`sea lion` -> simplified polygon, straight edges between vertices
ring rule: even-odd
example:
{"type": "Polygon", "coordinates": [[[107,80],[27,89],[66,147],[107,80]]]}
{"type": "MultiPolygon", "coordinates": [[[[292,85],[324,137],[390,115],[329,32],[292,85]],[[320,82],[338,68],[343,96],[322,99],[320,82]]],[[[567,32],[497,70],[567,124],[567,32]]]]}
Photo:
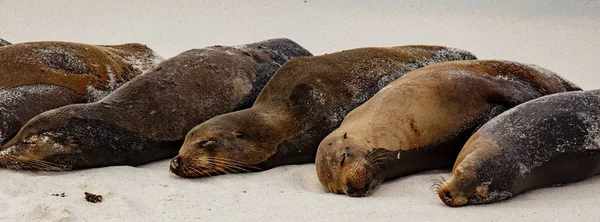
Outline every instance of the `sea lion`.
{"type": "Polygon", "coordinates": [[[217,174],[264,170],[281,165],[308,163],[314,161],[317,145],[326,135],[338,126],[344,116],[351,110],[365,101],[390,82],[410,71],[430,64],[452,60],[476,59],[474,55],[466,51],[438,46],[400,46],[387,48],[360,48],[319,56],[293,59],[284,65],[262,91],[252,108],[218,116],[199,125],[189,132],[178,156],[172,160],[170,169],[174,174],[184,177],[200,177],[217,174]]]}
{"type": "Polygon", "coordinates": [[[481,127],[465,144],[454,165],[451,178],[439,184],[438,195],[447,206],[458,206],[489,203],[503,200],[532,189],[579,181],[600,173],[600,90],[562,93],[543,97],[520,105],[496,117],[481,127]]]}
{"type": "Polygon", "coordinates": [[[0,39],[0,47],[3,46],[11,45],[11,43],[1,38],[0,39]]]}
{"type": "Polygon", "coordinates": [[[488,120],[506,110],[519,104],[549,94],[581,89],[550,71],[535,66],[506,61],[480,60],[448,62],[432,65],[409,73],[388,85],[369,100],[348,114],[345,118],[340,127],[327,136],[319,145],[316,160],[317,175],[321,183],[328,191],[355,197],[368,196],[381,182],[416,172],[451,166],[462,146],[473,132],[488,120]]]}
{"type": "Polygon", "coordinates": [[[309,52],[289,39],[274,39],[251,44],[233,47],[218,46],[189,50],[161,63],[151,70],[133,80],[103,99],[94,103],[70,105],[42,113],[31,120],[25,125],[14,139],[5,144],[6,149],[0,155],[0,166],[17,170],[69,170],[120,165],[136,166],[160,159],[175,157],[187,132],[196,125],[214,116],[235,110],[249,107],[254,101],[260,90],[280,66],[288,60],[298,56],[311,56],[309,52]]]}
{"type": "Polygon", "coordinates": [[[77,43],[61,42],[29,42],[0,47],[0,146],[12,138],[25,123],[36,115],[45,111],[70,104],[96,101],[113,91],[126,82],[141,74],[163,59],[145,45],[137,44],[111,45],[97,46],[77,43]]]}

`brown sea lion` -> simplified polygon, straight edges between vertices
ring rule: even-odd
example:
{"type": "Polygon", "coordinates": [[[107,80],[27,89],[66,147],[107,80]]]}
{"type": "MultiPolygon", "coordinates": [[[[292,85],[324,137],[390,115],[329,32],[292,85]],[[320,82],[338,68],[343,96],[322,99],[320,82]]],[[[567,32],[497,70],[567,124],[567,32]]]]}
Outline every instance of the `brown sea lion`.
{"type": "Polygon", "coordinates": [[[75,43],[61,42],[30,42],[11,45],[0,47],[0,146],[12,138],[25,123],[36,115],[48,110],[75,103],[93,102],[98,100],[133,78],[156,65],[163,59],[145,45],[137,44],[130,44],[106,46],[98,46],[75,43]]]}
{"type": "Polygon", "coordinates": [[[5,40],[0,38],[0,47],[3,46],[11,45],[11,43],[5,40]]]}
{"type": "Polygon", "coordinates": [[[317,146],[324,136],[336,128],[348,112],[365,101],[390,82],[410,71],[430,64],[452,60],[477,59],[471,53],[461,50],[437,46],[400,46],[387,48],[365,48],[349,50],[320,56],[293,59],[284,65],[264,88],[252,108],[215,117],[201,124],[190,131],[178,156],[172,160],[170,168],[174,174],[184,177],[201,177],[216,174],[263,170],[282,165],[308,163],[314,161],[317,146]]]}
{"type": "Polygon", "coordinates": [[[579,181],[600,173],[600,90],[562,93],[543,97],[520,105],[496,117],[485,124],[469,139],[460,153],[454,165],[452,176],[449,180],[439,184],[438,194],[441,200],[449,206],[458,206],[496,202],[509,198],[531,189],[579,181]]]}
{"type": "Polygon", "coordinates": [[[355,197],[366,196],[382,182],[412,173],[438,168],[451,166],[462,146],[475,130],[490,119],[508,109],[524,102],[549,94],[581,89],[551,72],[534,66],[505,61],[487,61],[464,61],[448,62],[432,65],[409,73],[388,85],[365,103],[348,114],[345,118],[340,127],[327,136],[319,145],[316,160],[317,175],[321,183],[328,191],[355,197]]]}
{"type": "Polygon", "coordinates": [[[0,155],[0,166],[17,170],[66,170],[121,165],[129,165],[134,166],[165,158],[170,158],[176,155],[188,131],[197,124],[217,115],[248,107],[252,104],[261,89],[280,66],[289,59],[299,56],[311,56],[309,52],[289,39],[274,39],[251,44],[233,47],[217,46],[186,51],[161,63],[151,70],[133,80],[103,99],[94,103],[70,105],[42,113],[31,120],[21,129],[16,137],[5,145],[7,151],[0,155]]]}

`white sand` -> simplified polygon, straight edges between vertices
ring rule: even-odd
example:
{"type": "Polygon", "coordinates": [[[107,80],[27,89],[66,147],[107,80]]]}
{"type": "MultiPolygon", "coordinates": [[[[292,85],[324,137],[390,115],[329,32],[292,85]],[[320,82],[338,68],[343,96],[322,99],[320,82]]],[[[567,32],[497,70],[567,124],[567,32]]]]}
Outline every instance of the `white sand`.
{"type": "MultiPolygon", "coordinates": [[[[189,2],[155,1],[150,5],[144,1],[104,1],[98,4],[87,1],[36,1],[4,2],[0,4],[0,37],[13,43],[46,40],[76,41],[97,44],[117,44],[125,42],[139,42],[147,44],[166,58],[188,49],[214,45],[237,45],[277,37],[290,37],[316,54],[366,46],[386,46],[410,44],[440,44],[469,50],[483,59],[505,59],[536,64],[554,71],[587,89],[600,88],[599,56],[600,48],[600,1],[539,0],[522,3],[515,1],[499,1],[486,5],[477,0],[449,3],[444,0],[397,3],[393,1],[320,1],[306,0],[272,1],[268,0],[229,2],[215,0],[189,2]]],[[[194,180],[177,178],[168,173],[168,160],[139,167],[116,167],[61,173],[29,173],[0,170],[0,220],[91,221],[157,221],[172,220],[195,221],[283,221],[287,220],[318,221],[373,219],[377,221],[543,221],[598,221],[600,217],[596,209],[600,204],[600,176],[563,187],[539,189],[496,204],[458,208],[445,207],[429,189],[433,179],[449,176],[449,171],[434,171],[406,177],[385,183],[369,198],[353,198],[325,193],[315,176],[313,164],[281,167],[264,172],[240,175],[228,175],[194,180]],[[104,202],[93,204],[82,199],[85,191],[104,195],[104,202]],[[51,196],[65,192],[66,197],[51,196]]]]}

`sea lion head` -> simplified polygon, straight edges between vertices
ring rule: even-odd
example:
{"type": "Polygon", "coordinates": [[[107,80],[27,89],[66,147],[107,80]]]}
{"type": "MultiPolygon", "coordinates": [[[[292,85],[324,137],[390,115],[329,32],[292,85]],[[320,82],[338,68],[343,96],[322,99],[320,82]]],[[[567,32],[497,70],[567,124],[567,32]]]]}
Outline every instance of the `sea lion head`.
{"type": "Polygon", "coordinates": [[[500,150],[499,145],[492,140],[488,139],[480,132],[476,132],[466,143],[458,156],[454,166],[451,178],[446,181],[440,181],[433,185],[439,197],[444,204],[454,207],[462,206],[485,202],[489,199],[491,190],[490,189],[491,179],[486,179],[488,174],[492,174],[496,173],[481,169],[490,159],[499,154],[500,150]]]}
{"type": "Polygon", "coordinates": [[[437,194],[444,204],[454,207],[463,206],[483,201],[488,196],[488,185],[480,183],[477,179],[474,172],[470,169],[465,169],[459,168],[454,171],[451,178],[449,180],[433,184],[437,189],[437,194]]]}
{"type": "Polygon", "coordinates": [[[345,194],[352,197],[361,197],[370,195],[373,189],[381,183],[383,178],[377,172],[378,166],[381,162],[383,156],[383,152],[377,152],[381,149],[373,149],[366,143],[346,133],[342,133],[339,135],[333,134],[324,139],[319,146],[317,153],[316,164],[317,174],[321,183],[329,192],[341,194],[345,194]]]}
{"type": "Polygon", "coordinates": [[[76,148],[75,142],[69,139],[65,139],[61,134],[50,131],[37,130],[43,129],[42,125],[48,125],[43,114],[37,117],[26,124],[16,136],[2,147],[2,151],[0,151],[0,167],[15,170],[48,171],[58,171],[71,170],[76,163],[80,152],[76,148]]]}
{"type": "MultiPolygon", "coordinates": [[[[99,122],[85,122],[85,114],[84,109],[92,104],[74,104],[42,113],[27,122],[13,139],[3,145],[0,155],[0,167],[18,170],[47,171],[62,171],[101,166],[109,159],[124,158],[117,155],[110,149],[106,149],[105,142],[97,140],[97,135],[108,133],[99,122]]],[[[117,135],[109,134],[109,138],[117,137],[117,135]]],[[[123,138],[118,138],[121,143],[126,142],[123,138]]]]}
{"type": "Polygon", "coordinates": [[[271,154],[264,151],[262,147],[268,146],[268,141],[269,135],[264,133],[261,129],[257,128],[260,124],[261,120],[251,117],[252,115],[243,110],[215,117],[195,127],[187,134],[183,145],[178,155],[172,159],[170,166],[170,171],[179,176],[189,178],[194,178],[214,175],[234,173],[240,173],[254,171],[258,169],[255,165],[268,158],[271,154]],[[250,117],[245,119],[243,116],[250,117]]]}

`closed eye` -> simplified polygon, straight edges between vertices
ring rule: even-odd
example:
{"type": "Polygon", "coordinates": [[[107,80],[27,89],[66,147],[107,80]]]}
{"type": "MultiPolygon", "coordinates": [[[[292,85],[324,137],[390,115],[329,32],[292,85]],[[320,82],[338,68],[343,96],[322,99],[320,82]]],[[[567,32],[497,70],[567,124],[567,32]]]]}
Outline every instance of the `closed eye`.
{"type": "Polygon", "coordinates": [[[346,147],[346,148],[341,161],[340,164],[341,165],[343,165],[345,161],[346,157],[350,156],[349,155],[349,147],[346,147]]]}
{"type": "Polygon", "coordinates": [[[212,140],[209,140],[205,141],[201,141],[199,144],[202,146],[209,146],[216,143],[216,141],[212,140]]]}

